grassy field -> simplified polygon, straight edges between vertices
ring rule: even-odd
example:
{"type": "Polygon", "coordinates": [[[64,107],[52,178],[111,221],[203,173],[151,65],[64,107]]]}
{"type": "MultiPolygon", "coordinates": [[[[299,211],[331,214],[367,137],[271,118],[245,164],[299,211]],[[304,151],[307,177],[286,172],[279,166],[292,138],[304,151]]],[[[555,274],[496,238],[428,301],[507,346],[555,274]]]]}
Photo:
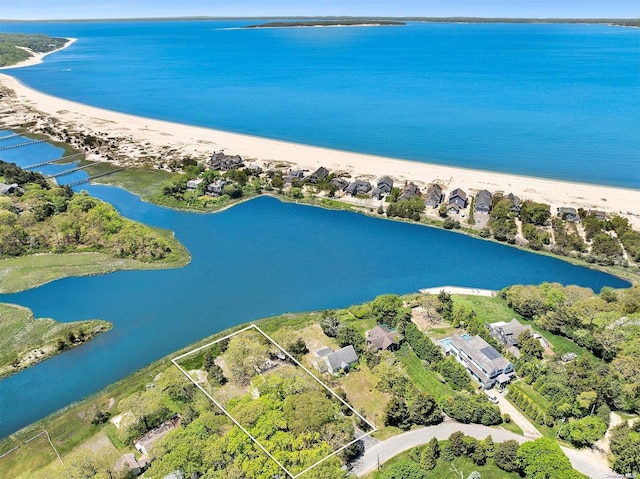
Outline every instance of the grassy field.
{"type": "Polygon", "coordinates": [[[179,260],[172,262],[157,262],[151,263],[113,257],[107,254],[94,252],[82,253],[57,254],[49,253],[10,258],[0,260],[0,293],[4,294],[13,293],[36,287],[51,281],[65,277],[103,274],[121,270],[145,270],[181,267],[189,263],[191,254],[178,241],[174,240],[172,246],[178,253],[179,260]]]}
{"type": "Polygon", "coordinates": [[[74,343],[69,338],[70,333],[76,338],[84,337],[86,341],[96,335],[111,328],[111,324],[105,321],[93,320],[68,323],[59,323],[51,319],[34,319],[32,312],[26,308],[19,306],[0,303],[0,378],[35,364],[63,351],[58,346],[59,341],[65,341],[65,349],[77,346],[84,342],[79,339],[74,343]]]}
{"type": "Polygon", "coordinates": [[[435,373],[427,369],[423,366],[421,361],[416,355],[414,351],[408,348],[403,348],[398,356],[400,360],[405,367],[409,376],[413,382],[420,390],[431,394],[437,399],[444,395],[453,395],[454,391],[449,385],[440,381],[435,373]]]}

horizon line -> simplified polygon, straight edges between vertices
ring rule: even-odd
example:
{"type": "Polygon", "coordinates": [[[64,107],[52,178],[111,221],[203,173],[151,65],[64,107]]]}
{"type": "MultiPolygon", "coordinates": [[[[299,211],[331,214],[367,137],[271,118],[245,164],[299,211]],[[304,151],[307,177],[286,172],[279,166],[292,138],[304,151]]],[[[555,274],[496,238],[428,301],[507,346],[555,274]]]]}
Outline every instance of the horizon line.
{"type": "Polygon", "coordinates": [[[315,16],[311,15],[283,15],[263,16],[259,15],[251,16],[219,16],[197,15],[189,15],[185,16],[124,17],[68,18],[26,19],[6,19],[0,18],[0,22],[15,23],[54,22],[81,22],[104,21],[146,21],[169,20],[243,20],[266,19],[361,19],[381,20],[392,19],[410,21],[422,21],[445,22],[465,21],[471,23],[475,21],[490,22],[543,22],[602,23],[614,21],[640,21],[640,17],[502,17],[490,16],[486,17],[470,16],[390,16],[328,15],[315,16]]]}

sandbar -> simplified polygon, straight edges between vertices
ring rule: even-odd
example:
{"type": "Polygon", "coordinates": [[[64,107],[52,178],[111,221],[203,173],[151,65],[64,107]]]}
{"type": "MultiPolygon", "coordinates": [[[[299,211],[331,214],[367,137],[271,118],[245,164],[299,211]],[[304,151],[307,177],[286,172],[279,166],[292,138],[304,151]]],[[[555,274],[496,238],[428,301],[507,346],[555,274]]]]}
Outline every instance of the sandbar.
{"type": "MultiPolygon", "coordinates": [[[[247,160],[263,166],[285,165],[311,171],[323,166],[330,170],[347,173],[353,178],[364,178],[372,181],[386,175],[391,176],[399,187],[409,180],[421,187],[436,181],[449,191],[460,187],[470,195],[484,189],[494,192],[512,193],[524,200],[530,200],[549,204],[553,215],[561,207],[592,209],[618,214],[628,219],[634,229],[640,229],[640,188],[634,189],[556,180],[398,159],[314,146],[171,122],[116,112],[52,96],[28,87],[9,75],[0,74],[0,85],[16,93],[4,95],[0,116],[5,128],[28,123],[44,125],[54,125],[56,130],[66,129],[115,139],[111,159],[124,166],[151,166],[163,168],[162,161],[171,153],[206,160],[213,151],[221,150],[230,155],[238,154],[247,160]]],[[[108,161],[104,154],[97,152],[88,154],[91,160],[108,161]]]]}

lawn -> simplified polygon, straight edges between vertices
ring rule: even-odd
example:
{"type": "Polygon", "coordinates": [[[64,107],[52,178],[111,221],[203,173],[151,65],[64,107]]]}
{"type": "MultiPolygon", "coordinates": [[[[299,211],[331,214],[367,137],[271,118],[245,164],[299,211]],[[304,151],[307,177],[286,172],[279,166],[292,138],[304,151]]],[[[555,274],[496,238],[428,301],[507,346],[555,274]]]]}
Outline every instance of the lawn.
{"type": "Polygon", "coordinates": [[[99,328],[100,331],[105,331],[111,328],[111,324],[105,321],[94,320],[65,323],[59,323],[51,319],[34,319],[32,312],[28,309],[20,306],[0,303],[0,378],[35,364],[59,353],[58,340],[65,341],[70,346],[69,334],[73,334],[76,338],[83,334],[88,337],[95,336],[94,329],[99,328]],[[17,364],[17,368],[12,365],[17,364]]]}
{"type": "Polygon", "coordinates": [[[508,307],[504,299],[497,297],[487,297],[464,295],[453,296],[454,303],[467,305],[483,320],[490,323],[501,321],[508,322],[515,318],[523,324],[527,324],[531,325],[534,331],[540,334],[551,346],[556,355],[561,355],[569,352],[573,352],[579,356],[586,355],[593,361],[601,362],[601,359],[595,357],[591,352],[575,343],[566,337],[554,334],[539,327],[531,320],[525,319],[517,313],[508,307]]]}
{"type": "Polygon", "coordinates": [[[435,373],[425,368],[420,360],[412,349],[404,347],[397,355],[398,358],[406,368],[407,373],[413,382],[420,390],[431,394],[437,399],[444,395],[453,395],[454,392],[449,385],[440,381],[435,373]]]}
{"type": "Polygon", "coordinates": [[[378,381],[366,364],[361,364],[358,370],[353,370],[347,375],[339,379],[338,383],[342,389],[346,392],[350,403],[354,409],[362,414],[378,428],[384,427],[384,410],[391,396],[380,391],[376,387],[378,381]]]}

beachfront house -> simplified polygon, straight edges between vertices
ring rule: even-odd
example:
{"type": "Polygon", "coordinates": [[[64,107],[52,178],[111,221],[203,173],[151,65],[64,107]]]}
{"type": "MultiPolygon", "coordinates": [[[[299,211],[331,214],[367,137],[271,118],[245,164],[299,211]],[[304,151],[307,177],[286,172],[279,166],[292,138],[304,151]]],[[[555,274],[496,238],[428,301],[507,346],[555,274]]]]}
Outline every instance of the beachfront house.
{"type": "Polygon", "coordinates": [[[487,213],[487,214],[491,211],[492,205],[492,194],[487,190],[482,190],[477,193],[474,208],[475,212],[480,213],[487,213]]]}
{"type": "Polygon", "coordinates": [[[458,207],[457,211],[458,211],[467,207],[468,199],[466,192],[459,188],[455,188],[451,193],[448,202],[449,206],[456,205],[458,207]]]}
{"type": "Polygon", "coordinates": [[[390,194],[393,187],[393,180],[386,176],[381,178],[378,183],[375,189],[373,190],[372,195],[374,198],[380,200],[385,195],[390,194]]]}
{"type": "Polygon", "coordinates": [[[368,181],[360,180],[356,180],[349,184],[349,185],[345,190],[346,193],[354,196],[358,194],[365,194],[372,190],[372,185],[368,181]]]}
{"type": "Polygon", "coordinates": [[[515,213],[519,213],[521,209],[521,202],[520,198],[516,196],[512,193],[509,193],[509,194],[503,197],[503,199],[508,199],[511,203],[511,211],[515,213]]]}
{"type": "Polygon", "coordinates": [[[283,178],[285,182],[300,181],[304,178],[304,174],[303,170],[294,170],[290,169],[288,173],[283,178]]]}
{"type": "Polygon", "coordinates": [[[427,189],[425,196],[425,207],[437,208],[442,202],[444,197],[442,187],[438,184],[430,184],[427,189]]]}
{"type": "Polygon", "coordinates": [[[448,344],[448,352],[452,355],[466,368],[470,375],[480,383],[484,389],[489,389],[496,384],[504,386],[515,377],[514,367],[512,363],[505,358],[483,339],[479,336],[471,336],[466,333],[462,335],[456,334],[450,337],[448,344]]]}
{"type": "Polygon", "coordinates": [[[335,177],[329,182],[336,187],[338,191],[344,191],[349,185],[349,181],[341,177],[335,177]]]}
{"type": "Polygon", "coordinates": [[[329,170],[323,167],[320,167],[305,179],[311,183],[316,184],[326,178],[329,174],[329,170]]]}
{"type": "Polygon", "coordinates": [[[348,345],[338,350],[334,351],[330,348],[324,347],[316,351],[314,354],[318,359],[312,363],[320,372],[328,372],[334,375],[336,375],[342,372],[348,372],[352,365],[358,362],[358,356],[352,345],[348,345]]]}
{"type": "Polygon", "coordinates": [[[245,166],[245,172],[249,175],[254,176],[258,176],[263,172],[262,168],[258,165],[252,164],[245,166]]]}
{"type": "Polygon", "coordinates": [[[410,183],[405,183],[402,192],[396,201],[406,201],[410,199],[415,196],[417,196],[421,194],[420,188],[412,182],[408,182],[410,183]]]}
{"type": "Polygon", "coordinates": [[[558,210],[558,216],[566,221],[575,222],[580,222],[580,218],[578,213],[575,208],[567,207],[560,207],[558,210]]]}
{"type": "Polygon", "coordinates": [[[589,212],[589,216],[592,216],[599,220],[606,221],[607,219],[606,213],[600,210],[590,210],[589,212]]]}
{"type": "Polygon", "coordinates": [[[230,156],[221,151],[213,153],[209,161],[209,168],[215,170],[225,170],[236,169],[244,167],[244,163],[242,159],[239,155],[230,156]]]}
{"type": "Polygon", "coordinates": [[[399,336],[397,332],[391,330],[384,325],[378,325],[365,333],[367,343],[367,347],[377,350],[383,350],[396,351],[400,348],[399,336]]]}

